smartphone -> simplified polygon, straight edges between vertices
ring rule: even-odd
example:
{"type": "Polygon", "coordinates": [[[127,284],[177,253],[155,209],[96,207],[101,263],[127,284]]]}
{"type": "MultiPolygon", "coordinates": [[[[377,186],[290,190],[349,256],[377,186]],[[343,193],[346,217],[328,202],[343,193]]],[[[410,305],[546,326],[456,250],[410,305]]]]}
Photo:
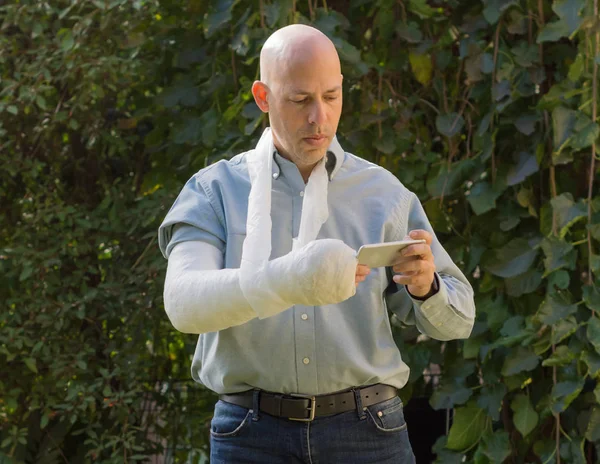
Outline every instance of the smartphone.
{"type": "Polygon", "coordinates": [[[361,246],[357,254],[358,262],[371,268],[386,267],[392,266],[398,260],[400,251],[407,246],[415,244],[426,243],[424,239],[415,240],[410,239],[401,241],[372,244],[361,246]]]}

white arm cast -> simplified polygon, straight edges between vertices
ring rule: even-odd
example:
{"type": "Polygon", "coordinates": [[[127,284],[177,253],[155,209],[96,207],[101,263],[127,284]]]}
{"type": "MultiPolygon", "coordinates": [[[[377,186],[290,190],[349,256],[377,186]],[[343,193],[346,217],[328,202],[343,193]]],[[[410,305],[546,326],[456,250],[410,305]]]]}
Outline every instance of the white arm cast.
{"type": "Polygon", "coordinates": [[[355,276],[357,263],[354,250],[338,240],[326,239],[311,242],[303,248],[271,261],[262,269],[257,269],[253,280],[255,286],[252,290],[252,307],[248,302],[240,286],[240,269],[223,269],[223,256],[217,247],[200,241],[187,241],[179,243],[173,248],[169,257],[164,292],[165,309],[173,326],[181,332],[198,334],[217,331],[245,323],[257,317],[263,318],[273,316],[296,304],[312,305],[322,305],[338,303],[351,297],[356,293],[355,276]]]}

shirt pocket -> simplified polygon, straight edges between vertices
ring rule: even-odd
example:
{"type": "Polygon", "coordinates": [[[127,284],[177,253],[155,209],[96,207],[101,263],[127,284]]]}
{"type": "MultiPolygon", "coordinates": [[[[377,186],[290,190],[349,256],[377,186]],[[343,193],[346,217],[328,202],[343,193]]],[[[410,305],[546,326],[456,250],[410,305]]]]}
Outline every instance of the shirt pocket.
{"type": "Polygon", "coordinates": [[[244,241],[246,237],[246,234],[231,233],[227,235],[227,240],[225,250],[225,254],[224,258],[225,264],[225,268],[236,269],[240,267],[241,260],[244,241]]]}
{"type": "Polygon", "coordinates": [[[389,433],[400,432],[407,429],[407,425],[404,417],[403,408],[403,404],[401,400],[397,395],[395,397],[377,404],[367,407],[366,410],[369,419],[378,430],[389,433]]]}

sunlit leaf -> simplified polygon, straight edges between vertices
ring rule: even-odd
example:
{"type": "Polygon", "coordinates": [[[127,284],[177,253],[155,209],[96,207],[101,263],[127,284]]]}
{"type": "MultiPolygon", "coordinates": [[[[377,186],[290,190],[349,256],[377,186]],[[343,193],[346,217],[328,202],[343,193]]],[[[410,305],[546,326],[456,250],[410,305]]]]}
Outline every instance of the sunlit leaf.
{"type": "Polygon", "coordinates": [[[557,383],[553,388],[551,395],[553,400],[552,409],[553,413],[559,413],[565,410],[580,393],[583,388],[584,379],[577,381],[566,381],[557,383]]]}
{"type": "Polygon", "coordinates": [[[484,411],[473,404],[466,405],[468,406],[456,408],[454,415],[453,423],[448,435],[447,449],[458,451],[465,450],[477,442],[481,437],[487,422],[487,418],[484,411]]]}
{"type": "Polygon", "coordinates": [[[432,71],[433,67],[430,55],[426,54],[419,54],[412,52],[409,55],[409,60],[412,72],[416,80],[423,85],[428,85],[431,79],[432,75],[432,71]]]}
{"type": "Polygon", "coordinates": [[[559,237],[563,238],[572,226],[577,222],[587,217],[587,209],[583,201],[575,202],[571,193],[567,192],[557,196],[551,199],[551,204],[553,209],[556,214],[559,233],[559,237]]]}

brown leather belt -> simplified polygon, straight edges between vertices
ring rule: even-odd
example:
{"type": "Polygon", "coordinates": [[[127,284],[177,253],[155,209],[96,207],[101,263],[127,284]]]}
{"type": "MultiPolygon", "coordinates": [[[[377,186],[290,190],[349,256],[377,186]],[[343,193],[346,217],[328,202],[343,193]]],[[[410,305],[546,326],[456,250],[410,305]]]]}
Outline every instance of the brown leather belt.
{"type": "MultiPolygon", "coordinates": [[[[332,394],[312,396],[308,395],[290,394],[286,395],[259,391],[259,410],[273,416],[286,418],[299,421],[311,421],[316,417],[330,415],[350,411],[357,408],[354,391],[346,391],[332,394]]],[[[376,384],[371,386],[355,389],[359,392],[363,408],[397,396],[397,388],[384,384],[376,384]]],[[[232,394],[225,394],[218,396],[221,400],[250,409],[253,407],[253,389],[244,392],[232,394]]]]}

